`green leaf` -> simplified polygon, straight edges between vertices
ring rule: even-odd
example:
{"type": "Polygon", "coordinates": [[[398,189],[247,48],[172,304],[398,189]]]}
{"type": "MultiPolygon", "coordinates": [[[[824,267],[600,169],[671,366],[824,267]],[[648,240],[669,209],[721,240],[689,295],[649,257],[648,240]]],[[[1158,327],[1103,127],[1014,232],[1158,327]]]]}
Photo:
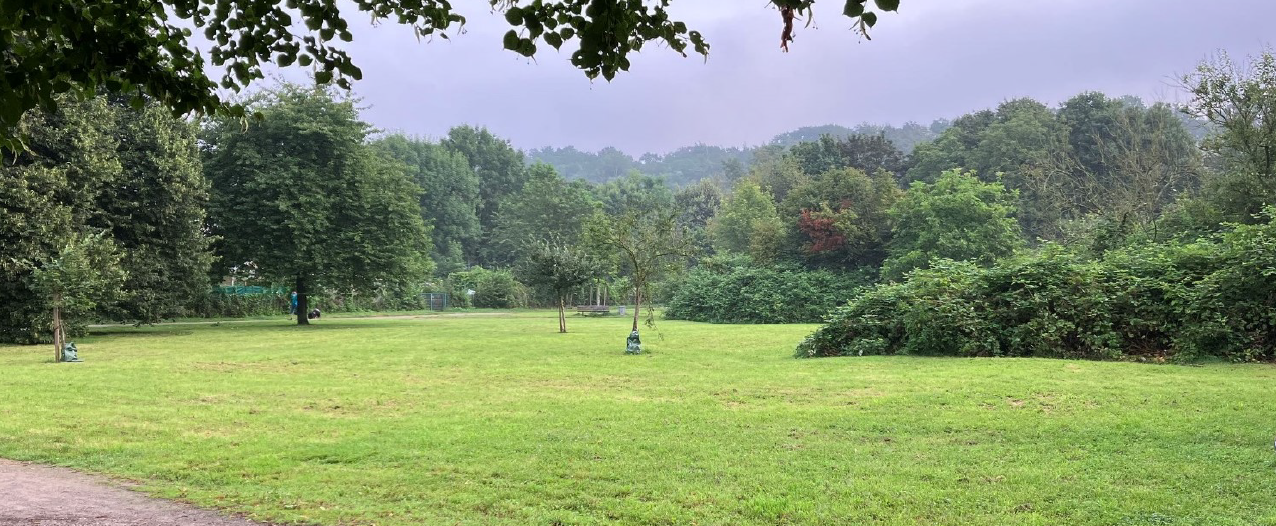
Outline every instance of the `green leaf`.
{"type": "Polygon", "coordinates": [[[505,14],[505,18],[508,23],[515,26],[521,25],[523,17],[522,11],[519,7],[515,6],[509,9],[505,14]]]}
{"type": "Polygon", "coordinates": [[[884,11],[897,11],[899,4],[899,0],[874,0],[878,8],[884,11]]]}
{"type": "Polygon", "coordinates": [[[866,12],[861,16],[861,20],[869,27],[873,27],[877,20],[877,15],[872,12],[866,12]]]}
{"type": "Polygon", "coordinates": [[[510,30],[503,36],[503,45],[504,49],[517,51],[519,44],[519,38],[515,30],[510,30]]]}
{"type": "Polygon", "coordinates": [[[548,44],[558,50],[563,42],[561,37],[555,32],[549,32],[544,35],[544,39],[548,44]]]}
{"type": "Polygon", "coordinates": [[[844,9],[844,15],[848,17],[858,17],[864,14],[865,10],[865,2],[868,0],[847,0],[844,9]]]}

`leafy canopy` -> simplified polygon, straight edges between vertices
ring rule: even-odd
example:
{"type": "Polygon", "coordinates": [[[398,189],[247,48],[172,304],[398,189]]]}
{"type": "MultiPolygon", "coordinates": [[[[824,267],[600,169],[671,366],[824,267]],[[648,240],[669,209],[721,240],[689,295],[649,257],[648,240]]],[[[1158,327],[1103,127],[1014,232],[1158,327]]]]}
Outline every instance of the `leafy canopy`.
{"type": "Polygon", "coordinates": [[[999,258],[1011,255],[1023,242],[1018,224],[1014,218],[1016,194],[999,183],[980,182],[973,173],[962,173],[959,169],[943,172],[934,184],[915,182],[905,194],[889,211],[893,224],[893,237],[888,248],[889,258],[883,263],[883,277],[898,279],[913,269],[929,268],[932,260],[943,258],[989,265],[999,258]]]}
{"type": "MultiPolygon", "coordinates": [[[[459,31],[467,19],[446,0],[355,0],[339,6],[337,0],[70,0],[54,2],[0,2],[0,107],[0,127],[7,146],[16,146],[15,126],[26,109],[56,107],[56,94],[68,92],[92,93],[101,88],[150,96],[178,113],[226,110],[242,115],[242,107],[228,107],[216,91],[218,87],[238,91],[264,76],[265,65],[313,67],[316,82],[348,87],[363,74],[340,44],[354,39],[341,6],[351,4],[374,23],[391,20],[410,27],[419,38],[448,37],[449,30],[459,31]],[[206,57],[195,45],[192,28],[210,42],[206,57]],[[206,59],[222,70],[220,80],[208,77],[206,59]]],[[[531,58],[542,44],[558,49],[567,42],[576,41],[569,61],[589,77],[610,79],[631,66],[627,56],[653,41],[685,56],[688,47],[706,57],[710,48],[702,34],[671,18],[667,10],[672,1],[616,0],[488,0],[493,11],[501,12],[511,28],[501,39],[505,48],[531,58]]],[[[788,48],[795,18],[809,17],[813,0],[770,0],[783,17],[782,47],[788,48]]],[[[868,0],[845,0],[844,12],[863,32],[876,23],[877,15],[867,8],[868,0]]],[[[873,0],[879,11],[895,11],[900,0],[873,0]]]]}

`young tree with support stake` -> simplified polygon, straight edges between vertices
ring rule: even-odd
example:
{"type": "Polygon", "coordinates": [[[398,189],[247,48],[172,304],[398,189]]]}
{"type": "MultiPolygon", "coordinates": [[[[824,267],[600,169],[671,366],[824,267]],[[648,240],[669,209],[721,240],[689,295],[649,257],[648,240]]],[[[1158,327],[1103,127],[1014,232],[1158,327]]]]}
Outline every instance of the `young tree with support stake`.
{"type": "Polygon", "coordinates": [[[50,323],[55,351],[55,362],[63,362],[63,350],[66,343],[67,327],[71,320],[85,315],[100,304],[112,301],[119,297],[126,274],[120,267],[120,253],[111,239],[101,233],[88,235],[78,235],[70,242],[64,245],[55,257],[36,266],[31,275],[33,289],[44,295],[50,308],[50,323]]]}
{"type": "Polygon", "coordinates": [[[641,210],[631,209],[614,218],[598,214],[587,227],[587,238],[602,250],[610,251],[616,255],[631,277],[635,301],[632,330],[635,335],[638,331],[638,320],[644,293],[648,291],[649,282],[662,272],[682,262],[694,252],[693,240],[678,221],[678,212],[669,209],[641,210]]]}

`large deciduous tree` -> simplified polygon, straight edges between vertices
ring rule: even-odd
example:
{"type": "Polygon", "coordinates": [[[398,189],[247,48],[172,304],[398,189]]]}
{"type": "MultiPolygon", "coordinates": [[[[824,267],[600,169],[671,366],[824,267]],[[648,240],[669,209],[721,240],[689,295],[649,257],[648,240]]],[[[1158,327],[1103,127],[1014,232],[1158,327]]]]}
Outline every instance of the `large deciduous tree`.
{"type": "MultiPolygon", "coordinates": [[[[497,137],[485,128],[477,128],[470,126],[459,126],[451,129],[442,142],[443,146],[464,156],[478,179],[478,217],[484,239],[490,239],[496,227],[500,206],[507,197],[521,191],[528,178],[523,153],[513,148],[508,141],[497,137]]],[[[473,252],[467,253],[467,258],[471,263],[490,265],[501,258],[500,254],[492,252],[490,246],[476,246],[472,247],[473,252]]]]}
{"type": "Polygon", "coordinates": [[[421,213],[432,230],[433,249],[430,256],[436,265],[436,273],[442,277],[465,268],[467,250],[472,252],[482,240],[482,230],[477,213],[479,190],[479,180],[471,168],[465,156],[458,152],[423,140],[399,135],[392,135],[376,141],[375,145],[387,154],[405,164],[409,174],[424,191],[420,199],[421,213]]]}
{"type": "MultiPolygon", "coordinates": [[[[314,67],[316,81],[347,87],[363,74],[339,44],[354,39],[342,7],[352,6],[375,23],[388,19],[411,27],[417,37],[448,37],[448,31],[464,25],[465,17],[447,0],[357,0],[339,5],[335,0],[72,0],[53,2],[0,2],[0,83],[0,134],[8,145],[15,145],[13,132],[22,113],[38,106],[53,109],[59,93],[107,88],[151,96],[179,113],[227,109],[217,87],[238,91],[264,76],[265,65],[314,67]],[[207,56],[201,53],[192,37],[197,30],[206,41],[207,56]],[[209,77],[209,62],[223,70],[220,81],[209,77]]],[[[566,42],[576,41],[569,61],[589,77],[611,78],[630,67],[628,55],[652,41],[685,56],[688,47],[707,57],[709,46],[701,34],[668,15],[669,0],[654,3],[641,0],[488,0],[491,10],[501,12],[511,28],[502,38],[503,47],[531,58],[542,44],[558,49],[566,42]]],[[[770,0],[780,15],[780,46],[787,51],[797,19],[809,17],[814,0],[770,0]]],[[[878,17],[865,0],[847,0],[842,11],[862,33],[875,24],[878,17]]],[[[896,11],[900,0],[873,0],[878,11],[896,11]]]]}
{"type": "Polygon", "coordinates": [[[890,238],[890,224],[887,212],[900,197],[901,192],[896,185],[894,174],[880,168],[871,176],[853,167],[828,171],[806,180],[788,194],[780,208],[783,217],[796,218],[796,244],[800,245],[808,263],[819,266],[840,268],[880,265],[885,257],[885,247],[890,238]]]}
{"type": "Polygon", "coordinates": [[[517,264],[524,256],[529,243],[554,239],[570,244],[579,242],[585,224],[601,207],[592,197],[587,183],[580,181],[567,181],[548,165],[538,163],[528,168],[529,180],[519,192],[507,196],[501,206],[489,245],[490,261],[502,265],[517,264]]]}
{"type": "Polygon", "coordinates": [[[883,135],[853,135],[842,137],[823,135],[818,140],[796,144],[790,150],[790,154],[803,172],[809,175],[820,174],[834,169],[853,168],[869,174],[882,170],[903,176],[908,167],[904,153],[883,135]]]}
{"type": "Polygon", "coordinates": [[[724,253],[747,254],[753,256],[754,260],[763,263],[768,263],[776,259],[777,240],[775,234],[783,232],[783,226],[776,211],[776,207],[770,195],[753,181],[746,180],[736,185],[732,193],[723,204],[719,214],[712,219],[709,228],[715,250],[724,253]]]}
{"type": "Polygon", "coordinates": [[[210,228],[218,237],[217,252],[226,268],[251,261],[267,279],[293,283],[298,294],[297,323],[307,325],[308,293],[322,286],[369,290],[379,284],[403,284],[422,280],[432,269],[428,258],[430,234],[422,219],[419,199],[420,189],[405,173],[402,163],[380,156],[365,141],[371,127],[359,119],[353,101],[337,99],[328,89],[285,85],[261,95],[248,106],[264,117],[243,129],[237,120],[221,119],[209,125],[205,147],[205,171],[212,185],[210,228]]]}
{"type": "Polygon", "coordinates": [[[5,153],[0,168],[0,241],[4,254],[0,261],[0,340],[26,342],[43,340],[48,299],[30,290],[30,274],[78,236],[105,231],[106,238],[124,254],[120,262],[128,277],[120,295],[95,303],[97,314],[106,319],[146,323],[183,314],[191,299],[204,293],[208,285],[209,241],[203,230],[207,187],[200,172],[195,127],[152,102],[135,109],[124,104],[124,98],[103,96],[81,101],[63,100],[56,112],[32,111],[24,115],[21,126],[28,138],[27,150],[5,153]]]}

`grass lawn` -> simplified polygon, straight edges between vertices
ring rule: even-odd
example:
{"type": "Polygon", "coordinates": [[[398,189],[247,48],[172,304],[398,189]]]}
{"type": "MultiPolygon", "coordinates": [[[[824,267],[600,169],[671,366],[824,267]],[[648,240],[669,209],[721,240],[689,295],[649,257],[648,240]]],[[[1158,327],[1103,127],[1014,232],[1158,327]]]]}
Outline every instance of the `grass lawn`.
{"type": "Polygon", "coordinates": [[[643,336],[649,355],[623,356],[627,319],[569,318],[570,335],[557,334],[553,312],[404,319],[325,319],[306,329],[279,322],[106,329],[78,341],[85,363],[54,365],[49,347],[0,346],[0,457],[63,465],[137,481],[146,491],[267,520],[331,525],[504,524],[1092,524],[1097,525],[1276,524],[1276,366],[1212,364],[1201,367],[1045,360],[889,357],[794,360],[792,347],[815,326],[723,326],[667,321],[643,336]]]}

